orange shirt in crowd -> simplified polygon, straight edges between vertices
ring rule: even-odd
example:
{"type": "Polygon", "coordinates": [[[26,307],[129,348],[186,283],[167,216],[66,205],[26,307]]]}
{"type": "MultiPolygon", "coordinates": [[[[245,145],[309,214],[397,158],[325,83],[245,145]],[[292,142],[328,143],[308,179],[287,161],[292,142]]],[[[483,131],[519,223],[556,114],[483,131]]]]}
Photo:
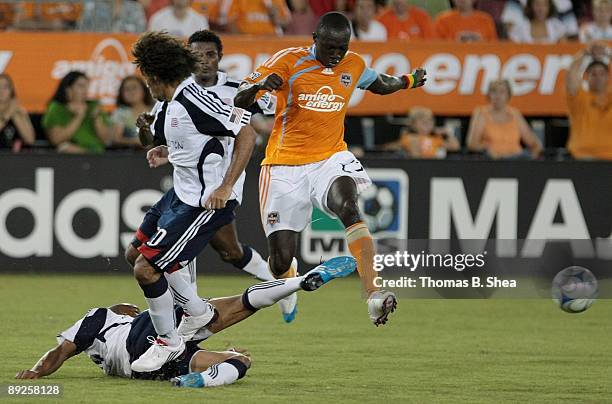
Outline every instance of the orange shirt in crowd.
{"type": "Polygon", "coordinates": [[[15,16],[14,7],[15,5],[12,3],[0,3],[0,30],[3,30],[9,27],[13,24],[15,16]]]}
{"type": "Polygon", "coordinates": [[[498,39],[494,21],[491,16],[486,13],[479,11],[474,11],[468,15],[463,15],[455,10],[449,10],[439,14],[435,22],[435,29],[438,36],[443,39],[461,41],[493,41],[498,39]]]}
{"type": "Polygon", "coordinates": [[[435,32],[431,18],[424,10],[414,6],[410,6],[406,16],[401,20],[391,7],[382,12],[376,19],[386,27],[388,38],[409,39],[414,38],[429,39],[435,37],[435,32]]]}
{"type": "Polygon", "coordinates": [[[80,18],[82,11],[82,3],[70,3],[54,2],[37,4],[36,2],[22,2],[17,5],[18,18],[21,20],[29,20],[40,19],[40,21],[49,22],[59,21],[76,23],[80,18]]]}
{"type": "Polygon", "coordinates": [[[237,28],[239,33],[258,35],[266,35],[283,34],[277,31],[270,17],[266,3],[268,3],[275,7],[281,20],[288,20],[290,17],[290,11],[287,6],[285,0],[233,0],[228,15],[228,24],[234,24],[237,28]]]}
{"type": "Polygon", "coordinates": [[[419,157],[427,159],[439,158],[441,153],[445,153],[443,136],[439,134],[433,134],[428,135],[411,133],[407,131],[402,133],[400,140],[400,145],[406,152],[411,153],[413,146],[413,138],[415,138],[419,152],[419,157]]]}
{"type": "Polygon", "coordinates": [[[266,150],[266,156],[261,165],[303,165],[323,160],[340,151],[347,150],[347,146],[344,140],[344,121],[350,97],[357,86],[366,87],[375,79],[375,72],[367,67],[365,60],[359,54],[349,51],[339,64],[331,68],[326,68],[316,59],[314,47],[298,47],[281,50],[270,58],[244,80],[254,83],[262,80],[274,72],[283,79],[283,85],[275,91],[277,102],[274,125],[266,150]]]}
{"type": "Polygon", "coordinates": [[[575,96],[567,95],[570,121],[570,135],[567,147],[573,157],[580,158],[612,159],[612,92],[608,93],[604,99],[598,99],[593,93],[580,89],[575,96]]]}
{"type": "Polygon", "coordinates": [[[484,107],[483,112],[485,124],[483,130],[482,141],[487,151],[493,155],[500,158],[513,156],[522,153],[521,136],[519,121],[520,112],[512,107],[507,107],[509,114],[512,118],[505,122],[497,122],[491,117],[491,107],[484,107]]]}

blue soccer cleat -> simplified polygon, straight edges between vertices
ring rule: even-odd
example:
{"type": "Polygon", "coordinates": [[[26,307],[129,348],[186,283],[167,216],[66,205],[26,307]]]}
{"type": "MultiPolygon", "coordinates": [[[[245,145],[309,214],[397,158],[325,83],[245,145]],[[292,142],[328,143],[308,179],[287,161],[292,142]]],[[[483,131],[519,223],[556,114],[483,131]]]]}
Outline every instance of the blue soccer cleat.
{"type": "Polygon", "coordinates": [[[193,372],[188,374],[176,377],[170,380],[171,384],[175,387],[188,388],[202,388],[205,386],[203,377],[202,377],[201,373],[193,372]]]}
{"type": "Polygon", "coordinates": [[[307,291],[312,291],[316,290],[333,279],[347,276],[354,272],[356,268],[356,261],[353,257],[347,256],[342,256],[333,258],[323,263],[307,273],[302,281],[300,286],[307,291]]]}
{"type": "Polygon", "coordinates": [[[282,313],[284,321],[287,323],[292,323],[295,318],[297,314],[297,305],[295,305],[293,309],[290,313],[282,313]]]}

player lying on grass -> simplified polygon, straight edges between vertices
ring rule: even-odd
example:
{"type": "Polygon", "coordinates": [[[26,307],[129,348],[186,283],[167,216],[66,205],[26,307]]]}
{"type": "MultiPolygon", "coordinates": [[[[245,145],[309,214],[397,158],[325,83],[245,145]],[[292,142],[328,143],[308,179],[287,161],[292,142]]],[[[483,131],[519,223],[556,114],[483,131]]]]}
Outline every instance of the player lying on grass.
{"type": "MultiPolygon", "coordinates": [[[[304,276],[261,283],[248,287],[242,295],[211,299],[216,311],[212,322],[198,331],[187,344],[185,351],[156,371],[143,373],[132,372],[130,364],[147,350],[157,335],[148,310],[141,313],[135,305],[119,304],[108,308],[94,308],[72,326],[58,335],[58,345],[49,351],[29,370],[22,370],[16,375],[16,379],[37,379],[51,374],[58,370],[66,360],[82,352],[86,353],[107,375],[140,379],[163,380],[172,379],[173,385],[181,387],[212,387],[232,383],[244,376],[251,362],[247,355],[233,350],[221,352],[206,351],[199,347],[198,343],[223,330],[249,317],[258,310],[273,305],[280,300],[300,290],[313,291],[333,279],[348,276],[356,269],[356,261],[351,257],[336,257],[318,266],[304,276]]],[[[175,309],[177,322],[181,321],[183,310],[178,305],[175,309]]]]}

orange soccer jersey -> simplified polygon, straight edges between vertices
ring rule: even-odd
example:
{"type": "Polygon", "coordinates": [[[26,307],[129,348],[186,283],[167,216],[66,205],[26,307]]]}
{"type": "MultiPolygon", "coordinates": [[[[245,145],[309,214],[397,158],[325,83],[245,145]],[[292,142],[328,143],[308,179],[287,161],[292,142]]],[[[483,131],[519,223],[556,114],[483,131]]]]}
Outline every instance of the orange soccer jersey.
{"type": "Polygon", "coordinates": [[[339,64],[332,68],[325,68],[315,57],[314,44],[312,47],[290,48],[282,50],[270,58],[245,80],[254,83],[265,79],[268,75],[275,73],[283,79],[283,85],[276,91],[277,101],[274,126],[266,150],[266,155],[262,165],[301,165],[324,160],[336,153],[348,149],[344,139],[344,120],[350,97],[356,87],[367,88],[377,77],[376,72],[366,66],[364,59],[359,55],[349,51],[339,64]]]}

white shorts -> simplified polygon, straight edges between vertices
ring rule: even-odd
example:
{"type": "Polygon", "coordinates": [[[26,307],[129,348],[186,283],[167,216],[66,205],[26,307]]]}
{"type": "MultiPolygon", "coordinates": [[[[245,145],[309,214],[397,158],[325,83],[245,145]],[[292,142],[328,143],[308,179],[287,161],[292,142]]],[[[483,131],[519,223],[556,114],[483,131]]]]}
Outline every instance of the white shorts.
{"type": "Polygon", "coordinates": [[[327,193],[334,180],[344,175],[354,179],[359,193],[370,185],[371,181],[364,168],[354,155],[349,150],[336,153],[329,158],[315,163],[294,166],[280,165],[268,165],[262,167],[259,182],[260,208],[261,219],[266,236],[278,230],[289,230],[300,232],[311,222],[313,205],[335,218],[337,216],[327,208],[327,193]]]}

